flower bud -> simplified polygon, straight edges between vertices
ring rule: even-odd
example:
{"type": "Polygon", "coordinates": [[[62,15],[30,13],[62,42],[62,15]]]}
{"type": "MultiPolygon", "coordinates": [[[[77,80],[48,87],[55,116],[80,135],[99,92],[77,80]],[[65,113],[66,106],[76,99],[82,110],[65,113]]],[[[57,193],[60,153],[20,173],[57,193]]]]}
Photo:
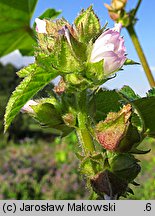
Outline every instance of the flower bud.
{"type": "Polygon", "coordinates": [[[38,105],[38,103],[33,100],[30,100],[22,107],[21,112],[25,113],[34,114],[34,111],[31,107],[31,105],[35,106],[33,105],[38,105]]]}
{"type": "Polygon", "coordinates": [[[109,14],[112,20],[113,19],[115,21],[119,19],[120,15],[120,13],[124,8],[126,4],[127,0],[112,0],[111,5],[105,4],[104,5],[108,10],[109,14]]]}
{"type": "Polygon", "coordinates": [[[104,74],[107,75],[112,74],[110,73],[114,72],[122,67],[126,59],[125,53],[126,49],[124,45],[124,39],[120,36],[121,24],[119,23],[114,25],[116,26],[112,29],[107,30],[101,34],[97,40],[95,41],[91,55],[90,61],[93,63],[98,62],[102,60],[104,60],[104,74]]]}
{"type": "Polygon", "coordinates": [[[126,4],[127,0],[112,0],[111,5],[114,10],[120,10],[124,8],[126,4]]]}
{"type": "Polygon", "coordinates": [[[66,113],[66,114],[62,116],[64,123],[69,127],[74,127],[76,123],[76,116],[72,113],[66,113]]]}
{"type": "Polygon", "coordinates": [[[46,22],[43,20],[41,20],[38,18],[35,19],[36,25],[36,30],[38,33],[42,33],[47,34],[46,27],[46,22]]]}
{"type": "Polygon", "coordinates": [[[55,94],[56,92],[59,96],[60,95],[64,92],[66,88],[66,84],[63,78],[61,76],[60,82],[59,80],[58,86],[57,84],[54,88],[55,94]]]}

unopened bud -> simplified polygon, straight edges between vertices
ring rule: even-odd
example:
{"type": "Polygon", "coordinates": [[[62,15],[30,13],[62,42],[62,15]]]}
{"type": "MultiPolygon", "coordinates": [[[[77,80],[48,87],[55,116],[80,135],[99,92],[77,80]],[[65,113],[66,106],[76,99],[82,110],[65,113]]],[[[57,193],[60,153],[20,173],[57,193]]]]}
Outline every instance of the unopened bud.
{"type": "Polygon", "coordinates": [[[124,8],[126,4],[127,0],[112,0],[111,4],[112,8],[116,10],[120,10],[124,8]]]}
{"type": "Polygon", "coordinates": [[[108,10],[109,14],[112,20],[113,19],[115,21],[119,19],[120,15],[120,13],[124,8],[126,4],[127,0],[112,0],[111,3],[111,5],[105,4],[104,5],[108,10]]]}
{"type": "Polygon", "coordinates": [[[121,23],[117,23],[119,24],[115,24],[115,27],[104,32],[98,37],[93,46],[93,49],[91,55],[90,62],[94,63],[99,61],[104,60],[104,74],[107,75],[108,75],[120,69],[123,65],[126,59],[126,54],[125,56],[126,49],[124,45],[124,40],[120,35],[121,27],[122,27],[121,23]]]}
{"type": "Polygon", "coordinates": [[[72,113],[69,113],[65,114],[63,117],[62,116],[63,120],[68,127],[72,127],[75,126],[76,122],[75,114],[74,116],[72,113]]]}
{"type": "Polygon", "coordinates": [[[61,78],[57,86],[54,87],[54,91],[59,95],[60,95],[65,91],[66,87],[66,83],[65,83],[63,78],[61,76],[61,78]]]}
{"type": "Polygon", "coordinates": [[[33,100],[30,100],[22,107],[21,112],[26,113],[34,114],[34,111],[31,107],[31,105],[34,106],[39,104],[33,100]]]}
{"type": "Polygon", "coordinates": [[[111,3],[111,5],[109,5],[105,3],[104,5],[108,10],[109,11],[115,11],[119,10],[124,9],[125,6],[127,2],[127,0],[112,0],[111,3]]]}

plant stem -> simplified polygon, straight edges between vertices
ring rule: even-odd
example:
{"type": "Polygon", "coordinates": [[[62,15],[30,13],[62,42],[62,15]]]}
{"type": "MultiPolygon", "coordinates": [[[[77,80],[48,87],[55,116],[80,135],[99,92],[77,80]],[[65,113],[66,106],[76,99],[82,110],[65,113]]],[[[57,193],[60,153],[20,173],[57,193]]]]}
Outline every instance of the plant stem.
{"type": "Polygon", "coordinates": [[[135,16],[139,8],[142,1],[143,0],[139,0],[134,10],[134,16],[135,16]]]}
{"type": "Polygon", "coordinates": [[[134,29],[133,25],[129,25],[127,28],[129,34],[131,38],[133,43],[138,55],[144,70],[148,80],[151,87],[155,87],[155,83],[154,78],[152,74],[147,61],[141,46],[138,38],[134,29]]]}
{"type": "Polygon", "coordinates": [[[77,95],[77,100],[78,120],[78,128],[76,130],[80,143],[82,146],[85,154],[90,153],[91,153],[96,150],[95,149],[93,141],[89,131],[87,127],[88,120],[86,104],[87,104],[86,91],[83,91],[77,95]]]}

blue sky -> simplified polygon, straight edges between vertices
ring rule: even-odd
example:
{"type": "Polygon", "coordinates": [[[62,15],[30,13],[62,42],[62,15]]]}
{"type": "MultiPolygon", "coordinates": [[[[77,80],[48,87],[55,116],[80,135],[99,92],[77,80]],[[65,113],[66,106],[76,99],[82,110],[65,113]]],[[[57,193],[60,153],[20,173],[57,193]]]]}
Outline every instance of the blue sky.
{"type": "MultiPolygon", "coordinates": [[[[100,19],[102,26],[108,20],[108,27],[113,27],[113,23],[110,19],[107,11],[103,4],[108,2],[110,5],[110,0],[80,0],[76,1],[70,0],[39,0],[32,21],[33,24],[34,19],[44,12],[47,8],[53,8],[57,10],[62,10],[61,16],[65,17],[71,24],[82,8],[86,8],[93,4],[95,11],[100,19]]],[[[155,0],[146,1],[148,0],[143,0],[141,4],[140,8],[137,14],[137,17],[139,20],[136,25],[135,28],[139,37],[140,41],[147,58],[149,65],[151,66],[154,77],[155,77],[155,20],[154,16],[155,10],[155,0]]],[[[116,78],[109,81],[104,86],[112,89],[113,88],[120,88],[124,85],[130,85],[135,91],[141,95],[145,95],[145,92],[150,88],[144,72],[141,66],[126,66],[123,71],[119,72],[116,78]]],[[[121,34],[125,37],[125,43],[127,50],[128,57],[138,62],[139,60],[135,50],[126,30],[127,29],[123,29],[121,34]]],[[[132,9],[136,4],[138,0],[128,0],[127,9],[132,9]]],[[[24,62],[28,63],[29,62],[29,58],[25,57],[21,61],[17,61],[16,55],[12,55],[10,59],[15,59],[16,62],[24,62]]]]}
{"type": "MultiPolygon", "coordinates": [[[[45,10],[50,7],[58,10],[62,10],[62,14],[60,16],[64,16],[72,24],[75,18],[82,8],[86,8],[93,4],[95,11],[99,17],[102,25],[108,20],[108,27],[113,27],[113,23],[110,19],[107,11],[103,4],[108,2],[110,5],[111,0],[80,0],[76,1],[70,0],[39,0],[34,17],[38,16],[45,10]]],[[[151,66],[154,77],[155,77],[155,19],[154,17],[155,1],[151,0],[152,1],[143,0],[137,14],[138,21],[135,27],[144,51],[146,55],[149,65],[151,66]]],[[[105,86],[112,88],[120,88],[124,85],[129,85],[138,93],[145,96],[145,92],[150,88],[148,82],[146,78],[143,70],[141,66],[126,66],[123,71],[119,72],[116,78],[111,80],[107,82],[105,86]]],[[[139,62],[139,60],[135,50],[126,30],[127,29],[122,29],[122,35],[124,35],[127,51],[128,57],[134,60],[139,62]]],[[[127,9],[132,9],[136,5],[137,1],[135,0],[128,0],[127,9]]]]}

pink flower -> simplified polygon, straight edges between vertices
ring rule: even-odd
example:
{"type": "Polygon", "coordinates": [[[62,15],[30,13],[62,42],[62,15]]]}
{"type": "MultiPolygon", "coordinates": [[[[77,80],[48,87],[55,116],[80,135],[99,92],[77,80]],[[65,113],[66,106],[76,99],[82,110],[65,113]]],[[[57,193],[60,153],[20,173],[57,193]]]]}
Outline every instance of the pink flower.
{"type": "Polygon", "coordinates": [[[35,19],[36,25],[36,31],[39,33],[43,33],[47,34],[46,27],[46,22],[43,20],[41,20],[38,18],[35,19]]]}
{"type": "Polygon", "coordinates": [[[30,100],[22,107],[21,112],[26,113],[28,113],[33,114],[34,112],[34,111],[31,107],[31,105],[38,105],[38,103],[33,100],[30,100]]]}
{"type": "Polygon", "coordinates": [[[92,51],[90,61],[93,63],[101,61],[99,60],[104,60],[104,74],[108,75],[109,74],[121,68],[123,65],[126,59],[125,53],[126,49],[124,45],[124,39],[120,36],[120,32],[122,25],[119,23],[114,25],[116,26],[112,29],[107,30],[101,34],[97,40],[95,41],[94,46],[92,51]]]}

